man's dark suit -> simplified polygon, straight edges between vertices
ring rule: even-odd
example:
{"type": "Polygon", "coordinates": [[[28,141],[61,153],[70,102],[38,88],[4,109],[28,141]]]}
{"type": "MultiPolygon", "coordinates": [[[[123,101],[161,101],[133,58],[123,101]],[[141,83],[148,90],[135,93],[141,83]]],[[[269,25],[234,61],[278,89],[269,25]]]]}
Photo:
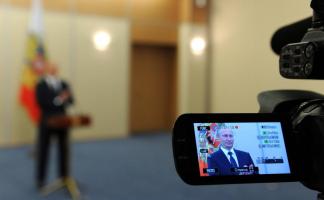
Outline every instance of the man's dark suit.
{"type": "Polygon", "coordinates": [[[47,122],[46,124],[48,118],[58,115],[65,115],[66,113],[65,109],[69,105],[73,103],[73,98],[69,97],[66,101],[60,104],[55,104],[54,99],[59,96],[60,93],[65,90],[69,90],[68,84],[63,81],[57,81],[60,87],[56,88],[52,87],[43,77],[38,83],[36,87],[36,98],[41,110],[41,119],[39,125],[38,141],[37,150],[37,183],[39,187],[43,186],[46,176],[46,171],[48,159],[49,147],[53,136],[57,138],[58,146],[59,177],[65,177],[69,174],[68,170],[69,168],[68,163],[69,159],[68,154],[69,154],[68,133],[67,129],[62,129],[48,127],[47,122]]]}
{"type": "MultiPolygon", "coordinates": [[[[217,169],[218,171],[218,173],[209,173],[209,175],[235,175],[235,173],[231,171],[232,166],[228,159],[224,153],[220,148],[219,150],[213,153],[208,159],[208,168],[211,169],[217,169]]],[[[237,157],[238,163],[238,167],[250,166],[252,163],[253,167],[254,165],[253,161],[249,153],[242,151],[234,149],[235,153],[237,157]]]]}

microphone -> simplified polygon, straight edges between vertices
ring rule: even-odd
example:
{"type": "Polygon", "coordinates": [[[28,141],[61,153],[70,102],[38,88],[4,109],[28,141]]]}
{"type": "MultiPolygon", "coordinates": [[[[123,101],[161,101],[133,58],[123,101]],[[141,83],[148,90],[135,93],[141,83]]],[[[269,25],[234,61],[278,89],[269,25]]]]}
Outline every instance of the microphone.
{"type": "Polygon", "coordinates": [[[283,27],[277,30],[272,37],[271,42],[271,46],[273,51],[278,55],[280,54],[282,47],[286,46],[287,44],[300,42],[307,31],[312,25],[312,17],[308,17],[308,18],[301,20],[289,25],[283,27]]]}

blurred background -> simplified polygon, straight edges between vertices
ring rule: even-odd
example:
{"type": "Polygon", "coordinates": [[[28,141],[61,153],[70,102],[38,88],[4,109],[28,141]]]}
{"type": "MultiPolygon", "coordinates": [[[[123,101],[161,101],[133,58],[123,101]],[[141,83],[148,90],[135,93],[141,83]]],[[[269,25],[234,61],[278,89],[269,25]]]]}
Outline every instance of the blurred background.
{"type": "MultiPolygon", "coordinates": [[[[47,51],[48,58],[58,64],[62,75],[72,85],[76,101],[73,111],[80,113],[84,112],[91,114],[94,120],[93,126],[86,130],[76,130],[75,138],[79,140],[88,139],[125,137],[138,133],[166,130],[171,130],[172,124],[177,115],[182,112],[206,112],[206,84],[207,54],[206,50],[208,11],[207,1],[188,1],[157,0],[151,1],[123,0],[119,1],[107,0],[82,1],[76,0],[64,0],[50,1],[44,0],[43,5],[43,30],[44,45],[47,51]],[[191,44],[195,37],[198,42],[191,44]]],[[[18,102],[18,93],[21,82],[23,66],[26,55],[26,47],[31,0],[15,0],[13,1],[1,1],[1,59],[1,89],[0,112],[2,118],[0,140],[2,145],[14,145],[33,142],[34,133],[33,126],[18,102]]]]}
{"type": "MultiPolygon", "coordinates": [[[[247,0],[93,0],[43,0],[43,40],[48,58],[59,66],[61,76],[71,84],[76,102],[69,113],[89,114],[93,121],[91,127],[72,129],[72,142],[76,149],[72,159],[78,160],[79,146],[83,144],[97,146],[96,142],[108,142],[107,145],[117,149],[125,143],[121,141],[146,141],[141,146],[150,148],[159,147],[166,159],[165,164],[178,184],[190,191],[201,192],[207,188],[188,188],[177,178],[173,168],[170,140],[172,126],[176,117],[182,113],[195,112],[258,112],[257,94],[262,91],[276,89],[305,89],[324,93],[321,81],[286,80],[279,76],[278,58],[270,49],[270,39],[275,30],[282,26],[312,15],[308,0],[267,1],[247,0]]],[[[9,160],[14,159],[13,155],[27,157],[19,159],[28,161],[27,150],[34,145],[37,127],[19,101],[19,90],[23,81],[23,73],[31,12],[31,0],[0,0],[0,156],[0,160],[7,168],[0,171],[0,178],[4,185],[13,178],[1,179],[2,174],[6,169],[10,174],[9,160]]],[[[299,185],[283,185],[283,188],[288,187],[291,194],[295,193],[301,199],[315,194],[299,185]]],[[[276,190],[280,190],[281,185],[265,185],[263,189],[271,193],[276,190]]],[[[117,156],[120,151],[108,150],[104,151],[97,149],[102,153],[102,157],[113,155],[117,156]]],[[[76,177],[81,178],[85,171],[78,171],[78,164],[74,164],[76,177]]],[[[246,196],[250,198],[258,197],[257,193],[247,192],[246,196]]],[[[239,186],[233,186],[234,194],[239,194],[239,186]]],[[[13,193],[6,192],[8,199],[14,199],[13,193]]],[[[225,197],[239,198],[228,193],[224,193],[225,197]]],[[[22,173],[32,173],[32,163],[27,171],[22,173]]],[[[91,160],[94,156],[82,162],[96,162],[91,160]]],[[[179,195],[176,199],[191,198],[179,195]]],[[[113,162],[118,170],[118,160],[113,162]]],[[[29,183],[33,185],[32,174],[29,183]]],[[[83,182],[86,188],[88,180],[83,182]]],[[[97,169],[93,166],[89,171],[97,169]]],[[[117,193],[114,199],[119,199],[117,193]]],[[[93,199],[107,199],[98,197],[93,199]]],[[[12,164],[20,166],[24,164],[12,164]]]]}

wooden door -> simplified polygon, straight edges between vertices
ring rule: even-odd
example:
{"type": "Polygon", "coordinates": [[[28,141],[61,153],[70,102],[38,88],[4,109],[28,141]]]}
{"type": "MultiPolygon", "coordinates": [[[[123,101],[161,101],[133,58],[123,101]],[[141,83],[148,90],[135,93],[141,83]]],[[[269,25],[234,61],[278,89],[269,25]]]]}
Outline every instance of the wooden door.
{"type": "Polygon", "coordinates": [[[171,130],[176,110],[175,106],[176,98],[176,52],[175,47],[171,47],[147,45],[132,45],[132,61],[130,88],[131,88],[130,107],[130,130],[132,134],[141,133],[146,133],[171,130]]]}

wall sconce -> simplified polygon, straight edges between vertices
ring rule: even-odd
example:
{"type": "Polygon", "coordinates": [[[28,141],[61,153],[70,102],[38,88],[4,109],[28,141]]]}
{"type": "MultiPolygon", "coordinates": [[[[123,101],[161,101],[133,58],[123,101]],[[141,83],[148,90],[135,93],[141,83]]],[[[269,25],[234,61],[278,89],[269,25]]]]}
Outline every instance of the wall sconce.
{"type": "Polygon", "coordinates": [[[207,4],[207,0],[195,0],[195,5],[199,8],[204,8],[207,4]]]}
{"type": "Polygon", "coordinates": [[[93,41],[95,48],[99,51],[105,51],[109,46],[111,42],[111,36],[108,32],[104,31],[96,31],[93,36],[93,41]]]}
{"type": "Polygon", "coordinates": [[[195,37],[191,40],[190,44],[191,50],[194,55],[199,55],[203,54],[206,47],[206,40],[204,38],[200,37],[195,37]]]}

